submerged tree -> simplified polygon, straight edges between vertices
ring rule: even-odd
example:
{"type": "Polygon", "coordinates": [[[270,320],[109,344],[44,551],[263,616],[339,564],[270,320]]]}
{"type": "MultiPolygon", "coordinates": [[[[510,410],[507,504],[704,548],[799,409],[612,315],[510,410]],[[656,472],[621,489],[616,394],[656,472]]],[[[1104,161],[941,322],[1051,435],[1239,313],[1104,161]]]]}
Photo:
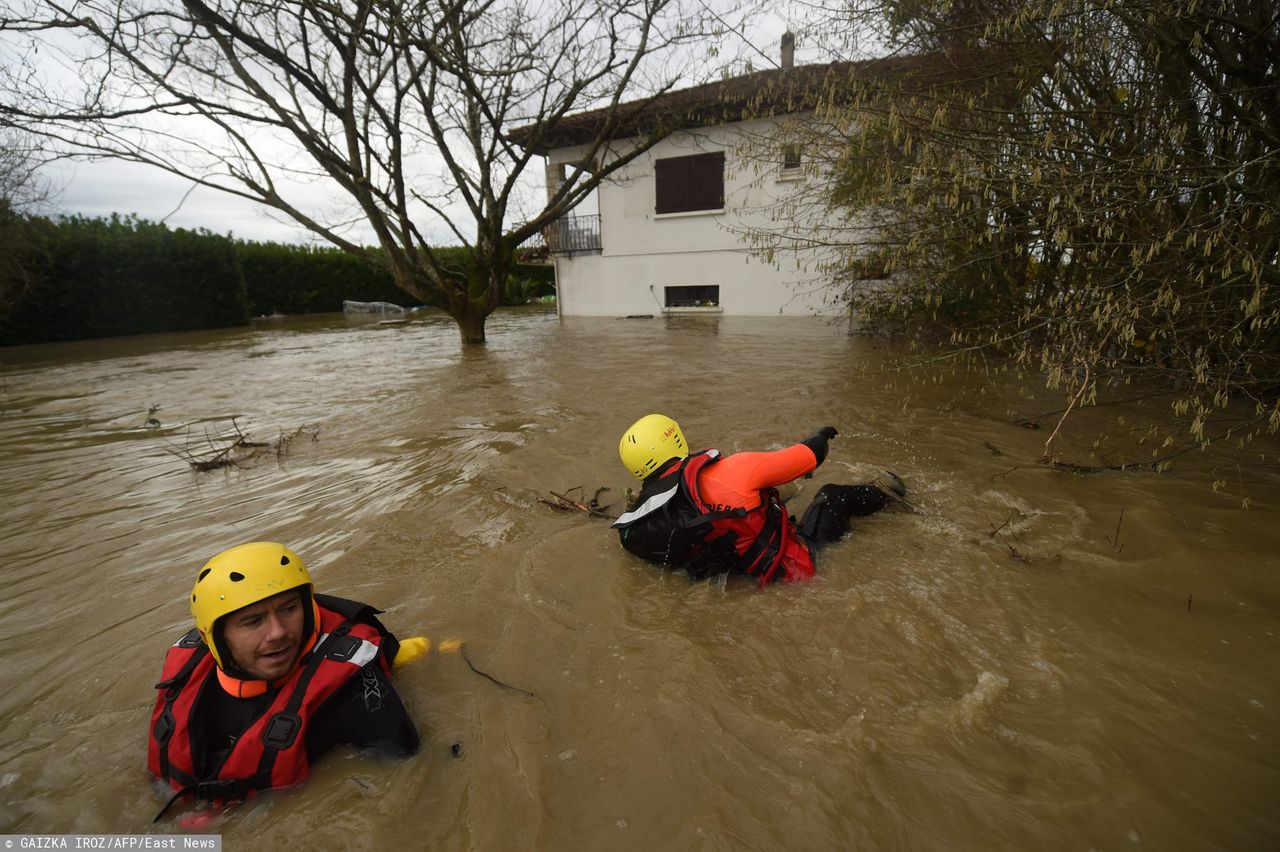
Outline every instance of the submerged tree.
{"type": "Polygon", "coordinates": [[[11,57],[0,73],[0,124],[24,128],[64,151],[149,164],[194,182],[261,203],[339,247],[386,267],[404,292],[447,311],[457,322],[464,344],[485,341],[485,318],[499,305],[516,247],[579,203],[603,179],[660,140],[668,128],[658,120],[625,152],[608,149],[618,119],[637,106],[623,104],[623,94],[642,105],[697,67],[706,67],[708,50],[687,51],[710,33],[704,22],[724,26],[704,2],[686,8],[683,0],[438,0],[422,3],[393,0],[335,3],[312,0],[172,0],[159,4],[134,0],[29,0],[8,5],[0,26],[11,57]],[[554,193],[528,207],[526,174],[550,128],[572,111],[604,107],[610,114],[554,193]],[[340,210],[316,210],[293,195],[299,179],[331,181],[340,210]],[[433,249],[429,223],[444,222],[454,238],[471,249],[463,266],[433,249]],[[378,246],[363,246],[348,236],[353,222],[368,223],[378,246]],[[521,146],[507,136],[514,126],[522,127],[521,146]]]}
{"type": "MultiPolygon", "coordinates": [[[[817,113],[808,142],[828,157],[820,190],[824,213],[844,212],[846,229],[828,241],[830,270],[853,303],[871,323],[941,332],[957,343],[1002,346],[1038,368],[1084,403],[1102,382],[1146,375],[1178,390],[1175,410],[1202,444],[1216,436],[1205,429],[1211,414],[1234,399],[1255,402],[1253,424],[1274,430],[1280,421],[1280,8],[1265,0],[1022,0],[909,0],[858,0],[824,5],[843,28],[870,27],[899,53],[930,57],[911,74],[852,81],[817,113]]],[[[775,233],[768,242],[776,250],[788,241],[775,233]]]]}

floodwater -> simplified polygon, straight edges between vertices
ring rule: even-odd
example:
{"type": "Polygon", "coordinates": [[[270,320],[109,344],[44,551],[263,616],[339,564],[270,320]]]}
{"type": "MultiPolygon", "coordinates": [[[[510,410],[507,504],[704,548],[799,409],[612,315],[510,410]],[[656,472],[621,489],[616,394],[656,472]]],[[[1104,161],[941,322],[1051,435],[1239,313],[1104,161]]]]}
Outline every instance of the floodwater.
{"type": "MultiPolygon", "coordinates": [[[[522,693],[475,674],[460,653],[432,653],[396,675],[424,743],[414,758],[387,761],[343,749],[329,755],[302,788],[259,796],[213,818],[226,850],[297,848],[470,850],[1271,849],[1280,847],[1280,511],[1275,470],[1254,464],[1258,445],[1229,458],[1188,453],[1167,473],[1065,474],[1035,464],[1056,416],[1035,432],[1012,421],[1064,407],[1061,395],[941,362],[902,373],[887,346],[816,318],[559,320],[552,313],[507,311],[490,318],[488,347],[462,351],[451,323],[437,316],[390,328],[329,315],[227,330],[9,349],[0,352],[0,833],[178,832],[186,805],[152,828],[164,797],[145,773],[145,737],[162,655],[191,621],[186,601],[197,568],[216,551],[247,540],[283,540],[307,559],[319,590],[373,602],[397,634],[462,639],[472,664],[522,693]],[[788,490],[797,513],[821,483],[863,480],[888,467],[907,480],[917,512],[881,513],[823,552],[817,580],[784,587],[690,582],[630,558],[602,520],[542,503],[577,486],[617,511],[629,479],[616,457],[617,436],[635,417],[656,410],[678,417],[691,444],[731,451],[785,446],[827,423],[842,430],[824,467],[788,490]],[[194,473],[179,455],[218,446],[231,418],[251,440],[289,445],[233,468],[194,473]]],[[[1114,455],[1151,449],[1122,443],[1144,414],[1136,407],[1119,420],[1069,419],[1059,447],[1084,461],[1095,439],[1114,455]]]]}

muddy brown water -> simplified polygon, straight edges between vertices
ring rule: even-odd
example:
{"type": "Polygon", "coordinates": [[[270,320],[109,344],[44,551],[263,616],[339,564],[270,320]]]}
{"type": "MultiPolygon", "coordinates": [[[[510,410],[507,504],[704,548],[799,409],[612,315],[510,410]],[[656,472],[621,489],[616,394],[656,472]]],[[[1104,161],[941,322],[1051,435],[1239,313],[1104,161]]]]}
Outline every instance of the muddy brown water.
{"type": "MultiPolygon", "coordinates": [[[[0,829],[9,834],[175,832],[175,821],[149,825],[163,798],[144,771],[144,740],[162,656],[191,620],[186,602],[196,568],[219,549],[256,538],[286,541],[305,558],[320,590],[374,602],[398,634],[463,639],[472,663],[530,697],[475,675],[458,653],[434,653],[397,675],[424,740],[420,754],[398,762],[337,750],[301,789],[262,795],[217,817],[206,830],[224,835],[224,849],[735,849],[1263,849],[1280,847],[1280,542],[1275,474],[1247,465],[1255,446],[1230,459],[1189,454],[1168,474],[1065,475],[1034,465],[1047,436],[1010,423],[1064,404],[1042,387],[958,371],[943,362],[908,373],[892,370],[891,349],[825,321],[800,318],[559,321],[553,313],[510,311],[491,318],[487,348],[462,351],[449,321],[431,316],[393,329],[330,315],[229,330],[21,348],[0,351],[0,726],[0,829]],[[823,553],[818,580],[760,591],[741,584],[691,583],[631,559],[602,520],[552,510],[539,500],[578,485],[616,507],[629,480],[615,456],[620,430],[651,409],[676,415],[692,444],[730,451],[783,446],[830,422],[842,431],[818,475],[787,490],[797,511],[822,482],[864,479],[887,467],[906,479],[920,513],[881,514],[823,553]],[[197,475],[172,453],[224,433],[229,415],[256,441],[300,432],[282,457],[197,475]]],[[[1117,423],[1080,419],[1082,448],[1117,423]]]]}

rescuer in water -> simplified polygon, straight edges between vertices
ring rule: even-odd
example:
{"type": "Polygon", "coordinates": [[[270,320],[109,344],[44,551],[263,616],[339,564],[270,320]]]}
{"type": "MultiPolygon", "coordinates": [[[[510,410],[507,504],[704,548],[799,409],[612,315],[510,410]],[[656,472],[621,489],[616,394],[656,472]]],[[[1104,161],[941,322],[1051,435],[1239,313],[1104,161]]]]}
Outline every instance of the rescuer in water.
{"type": "Polygon", "coordinates": [[[376,618],[380,611],[361,603],[314,593],[309,573],[299,556],[280,543],[257,542],[236,546],[213,557],[198,573],[190,602],[196,626],[168,650],[149,731],[148,768],[177,791],[169,803],[187,794],[218,803],[242,800],[257,791],[303,782],[315,760],[342,742],[391,755],[410,755],[418,749],[418,734],[390,680],[391,666],[423,654],[427,640],[413,637],[402,644],[376,618]]]}
{"type": "Polygon", "coordinates": [[[624,466],[644,484],[634,507],[613,523],[626,550],[651,562],[683,569],[694,579],[725,573],[747,575],[761,583],[802,580],[814,575],[816,546],[837,540],[850,528],[850,517],[878,512],[891,499],[905,497],[906,488],[897,476],[886,472],[887,491],[873,484],[821,486],[798,523],[787,512],[776,487],[812,472],[826,459],[829,441],[837,436],[837,429],[826,425],[795,445],[773,452],[745,452],[722,456],[714,449],[691,454],[677,421],[660,414],[650,414],[637,421],[623,434],[618,450],[624,466]]]}

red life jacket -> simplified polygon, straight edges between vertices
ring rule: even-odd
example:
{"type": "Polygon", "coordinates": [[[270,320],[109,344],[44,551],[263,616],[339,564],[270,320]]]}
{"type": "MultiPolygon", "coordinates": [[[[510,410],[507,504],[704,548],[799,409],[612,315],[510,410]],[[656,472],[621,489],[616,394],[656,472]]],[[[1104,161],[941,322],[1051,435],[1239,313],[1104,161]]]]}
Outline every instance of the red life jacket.
{"type": "Polygon", "coordinates": [[[280,684],[270,705],[240,736],[223,762],[204,777],[197,777],[192,716],[203,688],[219,689],[214,661],[195,629],[185,635],[167,652],[152,718],[148,743],[148,769],[179,792],[173,799],[192,792],[200,799],[221,802],[242,800],[258,790],[294,785],[306,779],[310,770],[305,741],[308,723],[318,708],[368,665],[380,665],[389,674],[388,655],[396,653],[397,640],[382,631],[375,617],[370,624],[358,619],[378,612],[369,606],[324,595],[315,595],[320,616],[319,637],[314,647],[280,684]]]}
{"type": "Polygon", "coordinates": [[[697,479],[702,469],[721,458],[717,450],[707,450],[690,456],[651,475],[644,483],[635,509],[622,515],[612,526],[618,530],[624,548],[647,561],[684,569],[695,579],[722,573],[742,574],[758,578],[761,586],[776,579],[799,580],[814,575],[814,563],[808,546],[799,538],[776,488],[761,489],[761,504],[753,509],[718,510],[703,498],[697,479]]]}

